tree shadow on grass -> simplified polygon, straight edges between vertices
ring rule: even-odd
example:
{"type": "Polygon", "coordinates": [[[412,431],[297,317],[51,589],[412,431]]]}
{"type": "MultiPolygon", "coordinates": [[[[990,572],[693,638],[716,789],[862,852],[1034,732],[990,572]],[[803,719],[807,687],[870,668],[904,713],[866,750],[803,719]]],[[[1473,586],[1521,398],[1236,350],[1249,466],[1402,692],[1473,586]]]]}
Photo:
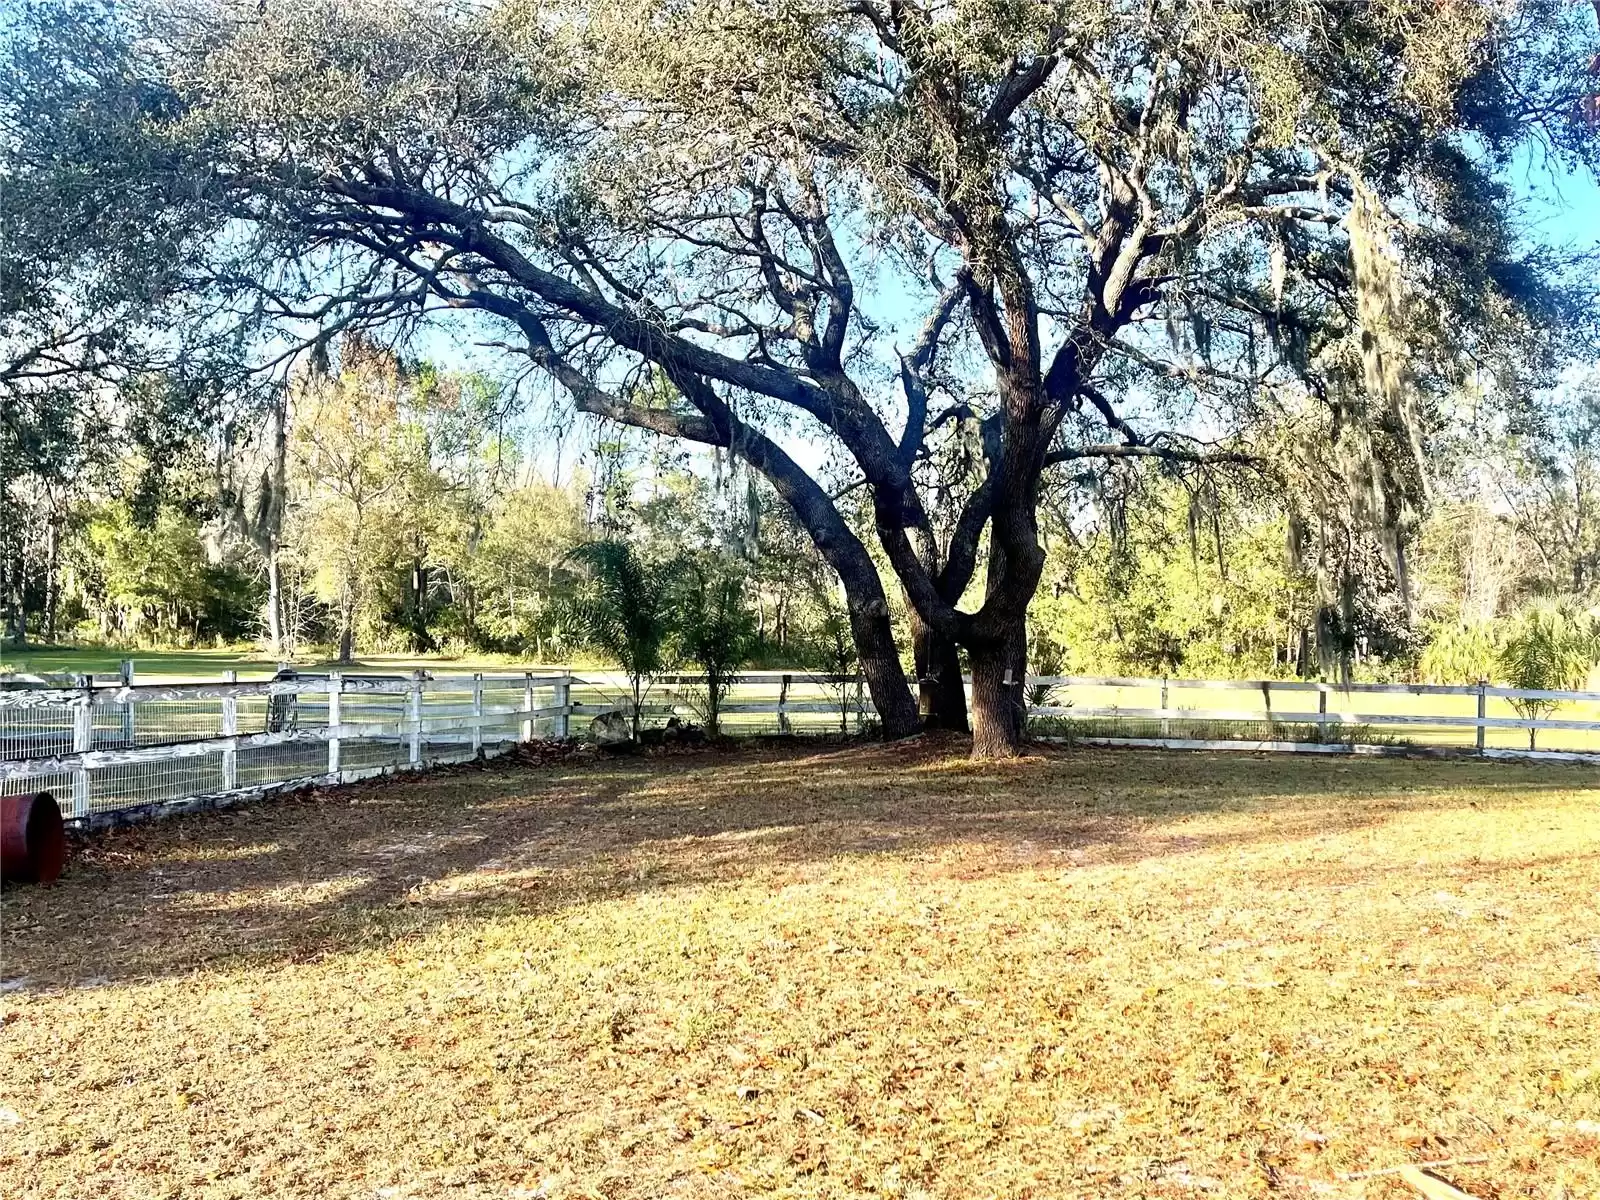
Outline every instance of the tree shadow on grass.
{"type": "Polygon", "coordinates": [[[934,877],[973,878],[1042,866],[1065,867],[1323,836],[1381,823],[1400,814],[1524,802],[1531,793],[1581,790],[1589,776],[1573,768],[1385,759],[1338,762],[1222,753],[1051,751],[1010,764],[971,764],[957,741],[918,738],[915,742],[815,752],[799,747],[540,768],[495,764],[382,781],[102,834],[88,840],[61,884],[49,889],[8,889],[3,899],[4,976],[41,987],[160,977],[201,969],[298,961],[388,943],[454,923],[546,914],[643,891],[756,881],[772,886],[824,875],[841,857],[904,856],[934,877]],[[1242,819],[1186,828],[1189,817],[1238,813],[1242,819]]]}

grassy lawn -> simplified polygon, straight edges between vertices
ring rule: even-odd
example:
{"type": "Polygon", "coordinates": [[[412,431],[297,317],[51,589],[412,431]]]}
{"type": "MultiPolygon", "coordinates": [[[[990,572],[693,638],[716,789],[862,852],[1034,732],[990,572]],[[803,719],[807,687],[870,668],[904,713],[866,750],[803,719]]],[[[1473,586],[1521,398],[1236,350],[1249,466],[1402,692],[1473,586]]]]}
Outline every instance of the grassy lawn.
{"type": "Polygon", "coordinates": [[[1600,795],[1591,769],[1464,762],[1350,761],[1078,751],[999,767],[974,765],[937,743],[812,754],[778,751],[532,769],[475,768],[140,828],[97,840],[54,889],[9,889],[0,902],[6,987],[0,1006],[0,1196],[23,1197],[542,1197],[882,1196],[1013,1197],[1394,1196],[1410,1194],[1390,1178],[1343,1182],[1340,1174],[1415,1160],[1486,1157],[1442,1172],[1481,1198],[1600,1196],[1600,795]]]}
{"type": "Polygon", "coordinates": [[[236,669],[244,676],[272,673],[276,666],[244,650],[179,650],[141,651],[102,647],[7,647],[0,650],[0,671],[46,674],[71,673],[115,674],[124,658],[135,662],[136,681],[145,678],[186,678],[200,676],[214,678],[226,669],[236,669]]]}

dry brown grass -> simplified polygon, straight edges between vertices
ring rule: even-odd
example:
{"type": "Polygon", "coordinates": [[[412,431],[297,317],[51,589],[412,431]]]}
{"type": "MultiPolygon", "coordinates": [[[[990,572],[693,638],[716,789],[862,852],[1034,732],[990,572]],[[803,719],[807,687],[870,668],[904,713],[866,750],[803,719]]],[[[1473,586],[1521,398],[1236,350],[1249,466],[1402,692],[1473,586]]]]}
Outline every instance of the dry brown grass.
{"type": "Polygon", "coordinates": [[[0,1196],[21,1197],[691,1197],[735,1195],[1009,1197],[1399,1196],[1393,1180],[1342,1182],[1339,1173],[1418,1159],[1487,1155],[1447,1174],[1481,1198],[1600,1196],[1600,802],[1589,771],[1552,767],[1079,752],[987,768],[927,745],[430,776],[149,827],[97,840],[57,888],[9,891],[3,900],[4,975],[28,980],[0,997],[0,1196]]]}

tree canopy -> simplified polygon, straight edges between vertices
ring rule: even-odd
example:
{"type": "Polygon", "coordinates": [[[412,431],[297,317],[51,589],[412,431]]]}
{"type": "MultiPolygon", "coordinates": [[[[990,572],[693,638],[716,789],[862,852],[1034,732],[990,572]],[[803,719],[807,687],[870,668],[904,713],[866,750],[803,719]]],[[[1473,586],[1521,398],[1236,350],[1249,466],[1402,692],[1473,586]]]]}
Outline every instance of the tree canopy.
{"type": "Polygon", "coordinates": [[[6,96],[8,156],[76,199],[59,221],[42,208],[24,253],[45,257],[60,243],[79,281],[95,277],[95,249],[139,241],[95,218],[129,181],[163,242],[160,303],[207,332],[247,331],[258,363],[349,326],[394,326],[465,311],[511,357],[547,374],[593,416],[729,452],[767,478],[844,584],[852,630],[885,730],[904,734],[919,723],[894,640],[880,560],[908,603],[923,708],[961,725],[958,647],[971,659],[979,753],[1015,747],[1026,655],[1023,619],[1046,566],[1038,512],[1043,494],[1148,459],[1179,475],[1240,472],[1279,494],[1331,615],[1375,556],[1405,591],[1407,544],[1427,495],[1436,438],[1490,410],[1523,407],[1588,335],[1586,302],[1555,257],[1525,239],[1507,176],[1521,154],[1592,170],[1600,150],[1582,105],[1597,37],[1591,13],[1557,0],[1502,6],[1466,0],[1092,0],[1088,3],[779,0],[404,2],[145,0],[105,13],[91,3],[34,12],[12,55],[62,68],[51,87],[6,96]],[[849,519],[846,495],[870,504],[870,536],[849,519]]]}

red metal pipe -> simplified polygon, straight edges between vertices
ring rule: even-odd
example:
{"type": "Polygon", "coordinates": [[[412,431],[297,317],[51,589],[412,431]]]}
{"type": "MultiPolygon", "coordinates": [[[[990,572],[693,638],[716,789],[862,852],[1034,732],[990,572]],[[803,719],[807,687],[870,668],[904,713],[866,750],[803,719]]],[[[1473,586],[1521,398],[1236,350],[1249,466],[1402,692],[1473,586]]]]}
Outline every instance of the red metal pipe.
{"type": "Polygon", "coordinates": [[[64,827],[59,807],[48,792],[0,797],[0,877],[7,881],[25,883],[56,881],[61,873],[65,857],[64,827]]]}

